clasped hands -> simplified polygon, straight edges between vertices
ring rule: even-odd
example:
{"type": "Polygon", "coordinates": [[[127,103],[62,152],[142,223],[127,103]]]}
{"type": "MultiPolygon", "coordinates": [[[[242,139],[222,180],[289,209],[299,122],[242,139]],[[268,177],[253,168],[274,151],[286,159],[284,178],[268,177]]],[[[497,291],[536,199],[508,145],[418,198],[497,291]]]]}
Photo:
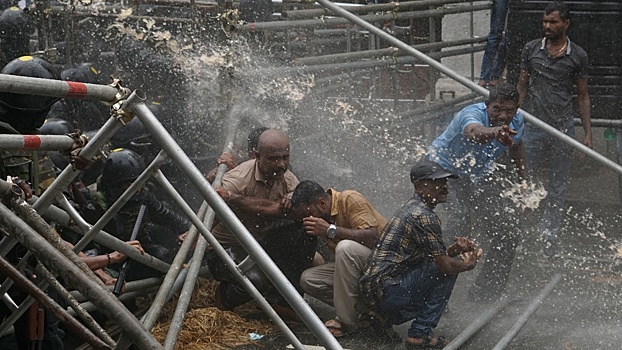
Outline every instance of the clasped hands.
{"type": "Polygon", "coordinates": [[[466,263],[476,264],[480,257],[482,256],[483,252],[481,248],[476,248],[476,243],[464,237],[455,237],[452,246],[449,247],[448,252],[450,251],[455,254],[460,256],[461,259],[466,263]]]}

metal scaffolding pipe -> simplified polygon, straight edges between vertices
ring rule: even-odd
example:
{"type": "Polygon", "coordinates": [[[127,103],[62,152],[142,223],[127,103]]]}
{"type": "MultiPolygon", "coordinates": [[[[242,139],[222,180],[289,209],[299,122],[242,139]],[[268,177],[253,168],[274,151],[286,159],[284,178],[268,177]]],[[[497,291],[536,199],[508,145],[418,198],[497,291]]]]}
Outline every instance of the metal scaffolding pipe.
{"type": "MultiPolygon", "coordinates": [[[[117,18],[120,20],[125,18],[139,20],[145,19],[146,20],[155,20],[160,22],[183,23],[194,23],[194,20],[187,18],[164,17],[154,16],[149,16],[133,15],[123,16],[122,14],[118,13],[90,12],[92,11],[75,11],[71,14],[77,18],[117,18]]],[[[52,11],[56,13],[61,13],[64,11],[63,7],[56,6],[52,6],[52,11]]]]}
{"type": "MultiPolygon", "coordinates": [[[[618,119],[591,119],[591,126],[594,127],[610,127],[617,128],[622,127],[622,120],[618,119]]],[[[582,122],[580,118],[575,118],[574,120],[574,124],[577,125],[582,125],[582,122]]]]}
{"type": "Polygon", "coordinates": [[[82,251],[109,222],[138,191],[138,190],[144,186],[152,175],[166,160],[162,157],[156,157],[140,175],[105,212],[99,219],[75,245],[73,250],[76,252],[82,251]]]}
{"type": "MultiPolygon", "coordinates": [[[[165,303],[167,302],[167,298],[177,278],[180,273],[188,255],[197,237],[197,232],[194,212],[190,211],[188,217],[195,226],[191,227],[186,237],[177,253],[158,290],[148,310],[141,320],[142,323],[147,330],[151,330],[155,324],[165,303]]],[[[117,345],[117,350],[127,349],[131,344],[130,340],[122,332],[117,345]]],[[[163,150],[159,152],[152,164],[165,160],[167,157],[163,150]]],[[[199,210],[199,216],[203,216],[207,210],[207,204],[204,203],[199,210]]],[[[161,173],[158,169],[156,173],[161,173]]],[[[142,177],[145,173],[143,171],[142,177]]]]}
{"type": "MultiPolygon", "coordinates": [[[[41,212],[48,208],[53,202],[58,194],[63,192],[73,181],[80,171],[74,168],[73,164],[69,164],[50,186],[46,190],[33,206],[36,211],[41,212]]],[[[109,140],[114,133],[121,127],[121,123],[112,116],[84,147],[78,154],[86,159],[92,159],[109,140]]],[[[27,91],[21,91],[18,93],[44,94],[53,87],[58,85],[56,80],[31,78],[26,79],[34,79],[38,84],[34,89],[27,91]]],[[[17,243],[13,237],[7,236],[0,243],[0,255],[5,256],[14,246],[17,243]]],[[[7,82],[11,83],[13,78],[26,78],[26,77],[7,75],[0,75],[0,86],[7,82]]],[[[136,98],[137,94],[135,91],[128,98],[119,108],[118,112],[123,113],[122,107],[125,103],[130,102],[136,98]]],[[[114,97],[123,98],[127,90],[119,88],[119,94],[114,97]]]]}
{"type": "MultiPolygon", "coordinates": [[[[165,340],[164,345],[165,349],[174,349],[177,339],[182,327],[184,318],[190,302],[205,252],[208,246],[208,241],[205,237],[200,236],[193,254],[189,268],[184,276],[185,280],[165,340]]],[[[233,153],[233,145],[241,119],[240,115],[232,110],[229,116],[229,129],[224,143],[223,152],[233,153]]],[[[156,176],[156,180],[164,187],[172,198],[183,207],[184,211],[191,212],[190,208],[176,191],[170,183],[160,171],[156,176]]],[[[196,218],[197,222],[203,220],[205,231],[211,230],[215,215],[214,211],[210,208],[204,218],[196,218]]],[[[220,186],[222,178],[227,170],[226,164],[220,164],[219,166],[212,186],[220,186]]],[[[202,225],[198,225],[194,228],[199,229],[202,225]]],[[[203,204],[207,204],[204,200],[203,204]]]]}
{"type": "MultiPolygon", "coordinates": [[[[44,210],[52,204],[56,195],[66,189],[73,181],[80,171],[74,168],[70,163],[43,194],[34,205],[35,210],[40,211],[44,210]]],[[[86,159],[91,159],[100,152],[100,150],[121,127],[122,123],[113,116],[105,123],[79,153],[79,155],[86,159]]],[[[137,99],[144,94],[139,89],[130,95],[122,104],[118,112],[123,114],[123,109],[137,99]]],[[[37,89],[30,92],[33,93],[41,93],[37,89]]]]}
{"type": "Polygon", "coordinates": [[[443,109],[449,107],[453,105],[460,104],[465,102],[469,102],[481,96],[478,94],[473,92],[453,99],[445,103],[439,104],[433,104],[418,108],[399,113],[391,120],[387,120],[383,121],[392,123],[411,116],[423,114],[434,111],[438,109],[443,109]]]}
{"type": "Polygon", "coordinates": [[[70,329],[96,349],[110,349],[111,347],[98,338],[93,333],[71,316],[32,282],[27,277],[23,275],[9,262],[0,256],[0,272],[12,279],[17,285],[35,299],[48,310],[52,312],[58,319],[70,328],[70,329]]]}
{"type": "MultiPolygon", "coordinates": [[[[350,22],[345,18],[323,18],[321,19],[311,19],[295,21],[286,21],[260,22],[235,25],[235,31],[240,32],[249,32],[267,30],[292,29],[295,28],[322,28],[332,26],[344,25],[350,22]]],[[[380,22],[404,19],[426,18],[433,17],[441,17],[445,15],[485,10],[491,7],[490,3],[485,4],[462,6],[451,8],[417,11],[391,13],[389,14],[373,14],[360,16],[360,20],[372,22],[380,22]]],[[[350,13],[336,6],[335,7],[343,11],[350,13]]]]}
{"type": "Polygon", "coordinates": [[[77,82],[29,77],[3,74],[0,74],[0,91],[9,92],[20,94],[32,94],[50,96],[62,98],[72,98],[88,100],[97,100],[110,103],[114,103],[121,99],[119,95],[120,91],[116,88],[108,85],[102,85],[77,82]]]}
{"type": "Polygon", "coordinates": [[[88,312],[81,307],[79,303],[70,293],[53,275],[43,264],[38,263],[36,267],[37,274],[43,277],[48,284],[57,291],[59,296],[73,309],[77,316],[81,319],[85,326],[110,347],[115,347],[115,342],[93,318],[88,312]]]}
{"type": "Polygon", "coordinates": [[[218,5],[215,3],[210,1],[200,0],[140,0],[141,5],[142,4],[167,5],[183,7],[187,7],[187,6],[192,4],[197,7],[215,7],[218,5]]]}
{"type": "MultiPolygon", "coordinates": [[[[366,69],[377,67],[383,67],[424,61],[414,56],[402,56],[394,58],[377,60],[323,64],[304,66],[297,66],[263,70],[267,74],[291,74],[297,72],[304,72],[308,73],[321,72],[323,73],[332,71],[366,69]]],[[[434,58],[438,59],[466,54],[469,53],[482,51],[485,49],[485,45],[476,46],[430,53],[428,58],[434,58]]]]}
{"type": "Polygon", "coordinates": [[[0,198],[3,198],[8,195],[19,194],[21,190],[14,184],[8,182],[3,179],[0,179],[0,198]]]}
{"type": "Polygon", "coordinates": [[[294,308],[305,323],[324,345],[330,349],[342,349],[341,345],[332,335],[313,311],[274,263],[260,245],[206,180],[201,172],[192,162],[162,125],[144,103],[139,103],[134,106],[133,110],[145,126],[158,141],[167,154],[187,177],[198,189],[210,206],[218,215],[221,220],[234,234],[242,246],[249,254],[253,260],[258,265],[288,302],[294,308]]]}
{"type": "MultiPolygon", "coordinates": [[[[212,226],[215,215],[214,211],[210,207],[203,222],[204,228],[199,225],[202,230],[188,271],[186,280],[184,284],[164,343],[165,349],[174,349],[192,294],[201,266],[203,256],[209,242],[213,249],[222,255],[226,254],[215,238],[208,233],[212,226]]],[[[304,349],[304,346],[247,278],[243,277],[235,267],[235,262],[226,256],[224,260],[231,269],[240,279],[252,296],[266,312],[272,321],[296,349],[304,349]]],[[[229,123],[229,130],[222,152],[232,152],[235,137],[241,118],[232,112],[233,121],[229,123]]],[[[175,199],[179,206],[183,207],[186,212],[191,212],[191,208],[185,203],[180,195],[174,191],[173,187],[161,173],[157,173],[155,177],[164,188],[169,192],[169,196],[175,199]]],[[[227,168],[225,164],[220,164],[212,186],[219,186],[227,168]]]]}
{"type": "Polygon", "coordinates": [[[29,150],[52,151],[70,151],[76,142],[71,136],[51,135],[18,135],[8,134],[0,136],[0,150],[29,150]]]}
{"type": "MultiPolygon", "coordinates": [[[[333,63],[340,61],[354,61],[364,59],[375,58],[389,56],[402,56],[406,54],[393,47],[374,50],[359,51],[344,53],[298,58],[294,59],[294,64],[305,65],[311,65],[333,63]]],[[[472,38],[449,41],[436,42],[416,45],[411,46],[414,48],[423,51],[433,50],[445,48],[485,42],[487,38],[483,37],[478,38],[472,38]]]]}
{"type": "Polygon", "coordinates": [[[4,292],[2,293],[0,293],[2,295],[1,300],[2,298],[2,301],[9,310],[10,312],[14,312],[18,307],[17,305],[8,294],[9,293],[4,292]]]}
{"type": "MultiPolygon", "coordinates": [[[[151,287],[152,288],[146,288],[125,293],[118,297],[119,302],[124,302],[135,299],[140,296],[148,294],[155,291],[155,288],[151,287]]],[[[100,307],[92,302],[88,301],[80,304],[81,307],[88,312],[98,311],[100,307]]],[[[75,311],[69,309],[68,313],[75,316],[75,311]]],[[[122,328],[123,328],[123,325],[118,325],[122,328]]],[[[118,348],[118,342],[117,345],[118,348]]]]}
{"type": "MultiPolygon", "coordinates": [[[[147,289],[159,286],[162,283],[163,277],[153,277],[149,278],[140,280],[126,282],[124,290],[124,294],[135,291],[140,290],[147,289]]],[[[87,298],[82,295],[79,291],[70,291],[71,296],[79,302],[84,302],[88,300],[87,298]]],[[[114,286],[107,286],[109,290],[113,290],[114,286]]]]}
{"type": "MultiPolygon", "coordinates": [[[[83,272],[88,277],[99,282],[101,288],[105,286],[94,274],[83,261],[79,259],[77,255],[71,251],[66,243],[39,215],[35,210],[18,195],[14,195],[6,200],[11,204],[13,209],[21,218],[25,224],[36,232],[50,244],[68,260],[83,272]]],[[[0,327],[0,334],[4,333],[8,327],[14,323],[28,308],[34,301],[33,296],[28,296],[21,304],[19,308],[10,315],[7,319],[0,327]]],[[[23,265],[31,253],[29,250],[17,266],[23,265]]],[[[47,282],[43,281],[38,288],[45,289],[47,286],[47,282]]],[[[4,288],[10,287],[10,283],[4,282],[4,288]]]]}
{"type": "MultiPolygon", "coordinates": [[[[48,208],[53,202],[57,195],[69,186],[78,174],[79,170],[75,169],[73,164],[69,164],[37,201],[33,206],[36,211],[41,212],[48,208]]],[[[114,117],[111,117],[94,136],[90,142],[86,144],[79,154],[86,159],[92,159],[109,140],[114,133],[121,127],[121,122],[114,117]]],[[[114,106],[116,113],[123,115],[127,118],[127,114],[124,109],[138,99],[144,98],[143,93],[138,90],[131,94],[119,105],[114,106]]],[[[5,237],[0,243],[0,255],[6,255],[8,251],[17,243],[13,237],[5,237]]],[[[41,86],[29,93],[42,94],[46,87],[53,87],[57,81],[48,79],[38,79],[41,86]]],[[[115,98],[121,99],[126,97],[128,90],[119,86],[118,92],[115,98]]],[[[25,78],[20,76],[6,75],[0,77],[1,78],[10,77],[25,78]]],[[[0,85],[4,80],[0,79],[0,85]]],[[[30,79],[36,79],[38,78],[27,78],[30,79]]]]}
{"type": "MultiPolygon", "coordinates": [[[[327,0],[317,0],[320,4],[333,12],[366,29],[396,47],[419,59],[449,77],[466,87],[487,97],[489,92],[485,89],[472,81],[460,75],[456,72],[448,68],[441,63],[413,48],[398,39],[360,18],[340,8],[327,0]]],[[[520,110],[526,121],[531,123],[547,132],[553,136],[570,145],[574,148],[584,153],[598,162],[621,174],[622,174],[622,166],[612,161],[588,147],[561,132],[535,117],[524,110],[520,110]]]]}
{"type": "MultiPolygon", "coordinates": [[[[404,9],[412,10],[415,9],[426,9],[430,7],[456,3],[472,2],[472,0],[423,0],[421,1],[392,2],[383,4],[369,4],[357,7],[338,5],[339,7],[343,8],[345,7],[349,12],[357,14],[360,13],[369,13],[387,11],[398,11],[404,9]]],[[[318,8],[314,9],[309,9],[285,11],[281,12],[281,17],[282,17],[288,20],[296,20],[324,16],[329,16],[333,13],[323,8],[318,8]]]]}
{"type": "Polygon", "coordinates": [[[494,305],[490,306],[481,313],[478,318],[472,321],[467,328],[451,341],[448,345],[443,348],[443,350],[457,350],[482,328],[496,315],[503,309],[506,307],[509,301],[509,298],[504,298],[494,305]]]}
{"type": "MultiPolygon", "coordinates": [[[[102,230],[100,233],[95,236],[94,241],[106,247],[120,252],[132,259],[140,263],[155,269],[161,272],[167,272],[170,266],[170,265],[146,253],[142,254],[140,252],[123,241],[102,230]]],[[[83,235],[84,232],[71,223],[71,218],[65,211],[55,206],[50,206],[40,215],[49,220],[57,222],[60,225],[68,228],[75,232],[83,235]]],[[[34,195],[30,202],[36,203],[37,199],[34,195]]]]}
{"type": "Polygon", "coordinates": [[[131,336],[134,342],[142,349],[162,349],[161,345],[154,339],[152,335],[144,330],[139,322],[114,296],[111,292],[89,277],[81,270],[35,231],[22,221],[7,208],[0,203],[0,223],[6,227],[12,227],[11,232],[19,242],[30,251],[45,265],[51,268],[54,273],[62,274],[64,280],[85,295],[98,306],[98,308],[110,318],[123,327],[131,336]]]}
{"type": "Polygon", "coordinates": [[[553,276],[553,277],[545,286],[541,292],[532,302],[525,311],[518,319],[510,330],[495,346],[492,350],[501,350],[506,348],[520,331],[530,318],[539,308],[544,300],[548,295],[562,279],[562,275],[558,273],[553,276]]]}
{"type": "Polygon", "coordinates": [[[91,269],[71,250],[67,244],[53,228],[41,217],[37,211],[20,197],[14,196],[10,201],[13,209],[18,216],[42,237],[46,239],[55,249],[61,253],[76,266],[83,271],[84,274],[99,281],[102,287],[104,284],[98,279],[91,269]]]}
{"type": "Polygon", "coordinates": [[[371,71],[367,71],[359,70],[361,71],[350,72],[334,75],[332,75],[316,79],[315,82],[316,83],[315,88],[319,87],[323,85],[326,86],[331,84],[331,83],[336,81],[339,82],[343,80],[347,80],[363,75],[369,74],[371,71]]]}
{"type": "MultiPolygon", "coordinates": [[[[194,226],[196,232],[197,228],[201,234],[194,253],[188,274],[191,278],[186,280],[175,311],[165,342],[165,348],[169,348],[174,347],[174,343],[183,324],[183,317],[188,307],[194,286],[200,270],[203,256],[209,242],[212,248],[225,262],[231,269],[234,274],[243,280],[243,284],[249,292],[258,303],[267,313],[270,318],[282,332],[293,344],[302,349],[302,345],[296,337],[271,307],[248,279],[242,276],[239,270],[235,267],[235,262],[230,258],[222,247],[209,231],[214,218],[214,210],[208,209],[202,224],[200,219],[193,213],[191,209],[162,173],[159,171],[153,176],[156,180],[184,213],[192,219],[194,226]],[[189,284],[189,281],[195,281],[189,284]]],[[[223,164],[224,169],[219,169],[216,179],[223,176],[227,166],[223,164]]],[[[168,294],[166,300],[175,292],[171,289],[168,294]]],[[[158,317],[155,313],[153,317],[158,317]]],[[[178,285],[177,280],[175,284],[178,285]]]]}

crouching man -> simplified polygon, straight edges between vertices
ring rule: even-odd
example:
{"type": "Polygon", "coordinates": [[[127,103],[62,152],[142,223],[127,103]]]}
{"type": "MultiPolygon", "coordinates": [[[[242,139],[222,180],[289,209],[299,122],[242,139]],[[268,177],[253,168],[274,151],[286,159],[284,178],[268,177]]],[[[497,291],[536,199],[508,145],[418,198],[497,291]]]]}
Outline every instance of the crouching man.
{"type": "Polygon", "coordinates": [[[425,160],[412,167],[410,175],[415,191],[413,197],[396,212],[385,227],[360,280],[362,294],[367,296],[371,305],[394,324],[399,324],[412,320],[406,341],[406,349],[427,348],[444,348],[449,342],[445,337],[432,337],[432,331],[437,325],[451,295],[458,273],[473,270],[482,254],[482,249],[476,249],[473,242],[463,237],[456,237],[453,244],[447,249],[444,244],[440,222],[433,209],[440,203],[445,202],[448,194],[447,178],[457,176],[444,170],[438,164],[425,160]]]}

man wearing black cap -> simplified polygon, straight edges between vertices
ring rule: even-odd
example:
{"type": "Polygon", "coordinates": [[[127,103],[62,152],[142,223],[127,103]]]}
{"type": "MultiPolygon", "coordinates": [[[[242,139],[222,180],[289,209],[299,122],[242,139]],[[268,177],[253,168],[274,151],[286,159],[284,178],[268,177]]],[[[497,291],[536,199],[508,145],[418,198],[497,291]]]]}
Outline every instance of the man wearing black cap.
{"type": "Polygon", "coordinates": [[[368,297],[370,304],[394,324],[399,324],[412,320],[406,341],[406,348],[442,348],[450,342],[445,338],[432,336],[432,331],[437,325],[450,297],[458,274],[474,268],[482,254],[482,249],[476,249],[473,242],[463,237],[456,237],[450,247],[446,248],[443,238],[439,218],[433,210],[438,204],[446,201],[448,192],[447,179],[457,176],[446,171],[436,163],[424,160],[412,167],[410,175],[415,191],[413,197],[396,212],[385,227],[371,256],[360,282],[362,294],[368,297]]]}

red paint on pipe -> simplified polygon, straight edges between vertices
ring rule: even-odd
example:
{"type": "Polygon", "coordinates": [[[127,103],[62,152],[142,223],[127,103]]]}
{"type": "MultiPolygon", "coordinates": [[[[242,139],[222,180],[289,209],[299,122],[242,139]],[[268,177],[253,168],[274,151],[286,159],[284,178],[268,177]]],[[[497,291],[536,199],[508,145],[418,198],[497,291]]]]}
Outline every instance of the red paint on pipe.
{"type": "Polygon", "coordinates": [[[83,83],[77,82],[67,81],[68,87],[69,85],[69,90],[67,94],[67,97],[81,99],[85,97],[88,91],[87,86],[83,83]]]}
{"type": "Polygon", "coordinates": [[[35,135],[23,135],[24,141],[24,149],[29,150],[36,150],[40,148],[41,144],[41,140],[39,136],[35,135]]]}

